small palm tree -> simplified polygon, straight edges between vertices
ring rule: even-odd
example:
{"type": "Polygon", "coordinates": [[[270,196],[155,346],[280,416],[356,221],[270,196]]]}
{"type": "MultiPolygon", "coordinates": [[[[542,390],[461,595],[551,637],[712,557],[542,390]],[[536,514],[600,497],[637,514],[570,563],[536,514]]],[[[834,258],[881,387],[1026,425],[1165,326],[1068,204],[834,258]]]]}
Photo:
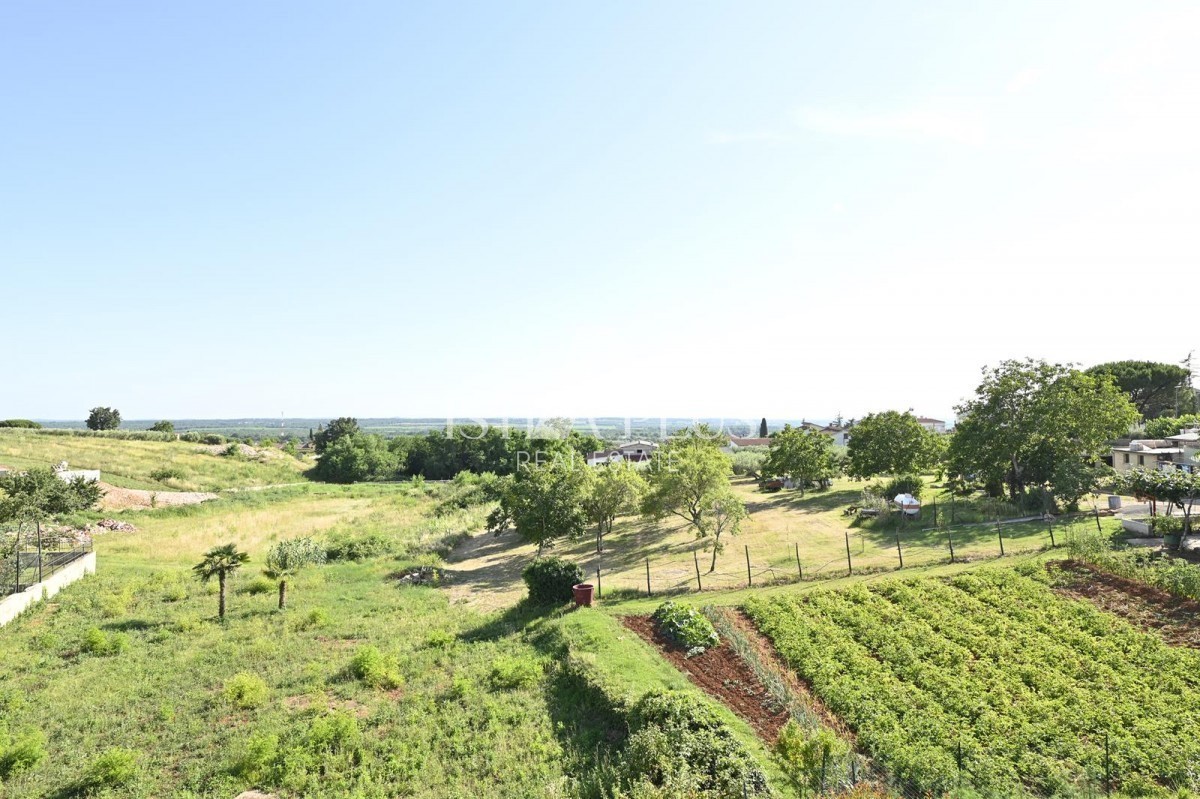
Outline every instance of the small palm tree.
{"type": "Polygon", "coordinates": [[[203,582],[207,582],[214,576],[218,579],[219,589],[219,618],[224,620],[226,609],[226,579],[228,575],[236,571],[250,559],[247,553],[238,551],[234,542],[212,548],[206,552],[202,561],[193,568],[194,573],[203,582]]]}
{"type": "Polygon", "coordinates": [[[279,593],[278,606],[280,610],[285,609],[287,584],[288,579],[295,576],[301,569],[309,565],[323,564],[326,559],[325,548],[311,538],[297,538],[281,541],[274,545],[268,553],[264,575],[278,582],[279,593]]]}

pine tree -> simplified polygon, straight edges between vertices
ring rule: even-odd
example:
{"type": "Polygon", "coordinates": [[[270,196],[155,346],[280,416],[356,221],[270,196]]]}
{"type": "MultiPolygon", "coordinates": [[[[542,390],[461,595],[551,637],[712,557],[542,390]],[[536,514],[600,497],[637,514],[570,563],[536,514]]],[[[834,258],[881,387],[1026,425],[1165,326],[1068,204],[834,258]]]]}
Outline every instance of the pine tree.
{"type": "Polygon", "coordinates": [[[763,417],[760,423],[759,430],[759,438],[768,438],[768,426],[767,421],[765,417],[763,417]]]}

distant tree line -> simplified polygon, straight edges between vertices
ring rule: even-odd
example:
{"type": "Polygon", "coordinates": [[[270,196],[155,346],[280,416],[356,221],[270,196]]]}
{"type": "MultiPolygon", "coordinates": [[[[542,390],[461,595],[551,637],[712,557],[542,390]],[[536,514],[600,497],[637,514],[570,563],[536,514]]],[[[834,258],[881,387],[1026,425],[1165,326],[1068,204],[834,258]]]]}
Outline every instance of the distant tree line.
{"type": "Polygon", "coordinates": [[[433,480],[447,480],[460,473],[507,475],[514,473],[521,464],[563,459],[585,460],[588,453],[602,449],[606,443],[595,436],[573,431],[546,431],[546,436],[530,435],[526,430],[464,425],[430,432],[424,435],[407,435],[388,438],[362,430],[354,417],[340,417],[313,434],[314,449],[320,457],[312,475],[320,481],[342,483],[403,478],[418,476],[433,480]]]}

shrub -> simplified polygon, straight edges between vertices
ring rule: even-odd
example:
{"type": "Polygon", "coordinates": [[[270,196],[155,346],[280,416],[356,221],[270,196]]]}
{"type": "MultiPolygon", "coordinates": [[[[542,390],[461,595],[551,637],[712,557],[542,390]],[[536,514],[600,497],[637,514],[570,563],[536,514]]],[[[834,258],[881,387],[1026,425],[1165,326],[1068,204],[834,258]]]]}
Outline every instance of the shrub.
{"type": "Polygon", "coordinates": [[[870,493],[891,502],[898,494],[910,494],[915,498],[920,499],[924,489],[924,480],[920,475],[898,475],[885,482],[872,484],[865,489],[870,493]]]}
{"type": "Polygon", "coordinates": [[[9,419],[7,420],[0,420],[0,428],[13,428],[36,429],[43,429],[41,424],[30,420],[22,419],[9,419]]]}
{"type": "Polygon", "coordinates": [[[318,627],[322,627],[328,624],[330,619],[328,612],[321,608],[314,608],[307,613],[296,626],[300,629],[309,629],[318,627]]]}
{"type": "Polygon", "coordinates": [[[241,589],[242,593],[255,596],[275,592],[277,584],[271,580],[263,576],[256,576],[245,584],[241,589]]]}
{"type": "Polygon", "coordinates": [[[87,768],[82,781],[86,792],[96,791],[108,788],[119,788],[132,782],[138,777],[140,753],[135,750],[117,747],[104,750],[87,768]]]}
{"type": "Polygon", "coordinates": [[[527,586],[531,602],[538,605],[555,605],[564,603],[572,598],[572,587],[582,581],[584,576],[582,569],[576,564],[558,557],[550,557],[537,560],[526,566],[522,573],[522,578],[527,586]]]}
{"type": "Polygon", "coordinates": [[[719,644],[719,637],[712,624],[701,612],[692,607],[670,601],[666,601],[657,608],[652,617],[660,632],[674,644],[686,650],[689,657],[699,654],[719,644]]]}
{"type": "Polygon", "coordinates": [[[389,554],[393,547],[392,541],[379,534],[369,534],[361,536],[354,536],[341,533],[335,533],[329,537],[326,547],[326,561],[358,561],[389,554]]]}
{"type": "Polygon", "coordinates": [[[47,652],[51,652],[57,650],[61,645],[61,641],[58,635],[48,630],[42,630],[35,634],[30,641],[30,646],[34,651],[47,652]]]}
{"type": "Polygon", "coordinates": [[[540,679],[544,671],[539,662],[530,655],[513,657],[507,656],[497,658],[492,662],[489,678],[491,685],[498,690],[509,690],[534,686],[540,679]]]}
{"type": "Polygon", "coordinates": [[[247,740],[243,752],[232,768],[234,774],[248,781],[257,781],[263,778],[275,762],[279,752],[279,739],[278,735],[266,733],[255,733],[247,740]]]}
{"type": "Polygon", "coordinates": [[[242,455],[242,445],[236,442],[230,442],[220,453],[221,457],[236,458],[240,458],[242,455]]]}
{"type": "Polygon", "coordinates": [[[1156,516],[1151,521],[1151,526],[1155,535],[1179,534],[1183,531],[1184,521],[1182,517],[1174,516],[1156,516]]]}
{"type": "Polygon", "coordinates": [[[39,729],[19,736],[10,742],[0,735],[0,780],[4,780],[34,768],[48,757],[45,736],[39,729]]]}
{"type": "Polygon", "coordinates": [[[373,688],[393,689],[403,684],[404,680],[400,674],[396,658],[391,655],[386,655],[373,645],[359,647],[351,660],[350,669],[351,674],[366,685],[373,688]]]}
{"type": "Polygon", "coordinates": [[[769,795],[765,774],[708,705],[693,697],[670,691],[656,691],[643,696],[631,709],[629,723],[630,736],[623,755],[621,768],[626,781],[632,785],[648,781],[657,786],[673,785],[691,779],[698,781],[694,795],[728,796],[769,795]]]}
{"type": "Polygon", "coordinates": [[[361,733],[356,718],[344,712],[335,711],[313,720],[306,737],[306,743],[311,750],[318,752],[344,752],[357,750],[361,744],[361,733]]]}
{"type": "Polygon", "coordinates": [[[91,627],[85,634],[81,648],[83,652],[100,656],[117,655],[125,651],[129,645],[128,637],[120,633],[108,634],[96,627],[91,627]]]}
{"type": "Polygon", "coordinates": [[[153,424],[149,429],[150,431],[166,433],[174,433],[175,431],[173,423],[168,420],[162,420],[153,424]]]}
{"type": "Polygon", "coordinates": [[[425,643],[427,647],[435,649],[447,649],[453,646],[456,641],[455,635],[447,630],[439,629],[433,631],[426,636],[425,643]]]}
{"type": "Polygon", "coordinates": [[[269,694],[269,689],[265,682],[258,676],[247,672],[240,672],[224,682],[222,694],[225,699],[239,709],[250,709],[258,707],[265,703],[269,694]]]}
{"type": "Polygon", "coordinates": [[[185,477],[185,473],[180,469],[176,467],[165,466],[154,470],[150,474],[151,479],[157,481],[164,481],[173,479],[180,480],[185,477]]]}

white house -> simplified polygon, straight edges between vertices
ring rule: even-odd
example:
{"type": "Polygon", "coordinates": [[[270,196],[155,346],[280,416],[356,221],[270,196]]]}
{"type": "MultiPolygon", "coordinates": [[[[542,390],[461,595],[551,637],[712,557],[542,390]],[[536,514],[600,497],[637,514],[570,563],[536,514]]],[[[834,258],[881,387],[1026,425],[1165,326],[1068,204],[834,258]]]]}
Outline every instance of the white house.
{"type": "Polygon", "coordinates": [[[1146,439],[1134,440],[1125,446],[1112,447],[1113,468],[1120,473],[1139,468],[1152,470],[1169,471],[1179,469],[1189,472],[1200,471],[1200,429],[1184,429],[1180,434],[1162,439],[1146,439]]]}
{"type": "Polygon", "coordinates": [[[830,424],[821,429],[820,432],[831,437],[835,445],[840,446],[847,446],[850,436],[850,428],[842,425],[830,424]]]}
{"type": "Polygon", "coordinates": [[[946,421],[925,417],[918,417],[917,420],[924,428],[932,432],[939,433],[947,433],[946,421]]]}
{"type": "Polygon", "coordinates": [[[587,460],[588,466],[597,466],[605,463],[620,462],[640,463],[649,461],[659,446],[657,443],[643,440],[637,440],[605,450],[589,453],[587,460]]]}

